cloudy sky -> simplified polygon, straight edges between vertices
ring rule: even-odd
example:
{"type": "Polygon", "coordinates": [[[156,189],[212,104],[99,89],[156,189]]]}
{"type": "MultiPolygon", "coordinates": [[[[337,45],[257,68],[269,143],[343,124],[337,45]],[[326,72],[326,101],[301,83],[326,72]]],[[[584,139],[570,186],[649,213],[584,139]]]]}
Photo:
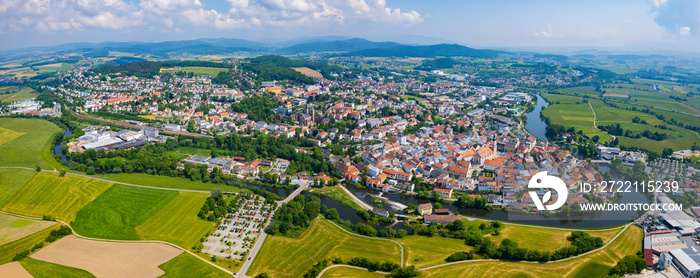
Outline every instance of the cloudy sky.
{"type": "Polygon", "coordinates": [[[547,0],[255,0],[0,0],[0,48],[10,48],[80,42],[125,41],[158,41],[221,37],[254,40],[282,40],[304,37],[332,35],[375,39],[394,38],[398,35],[436,37],[470,46],[507,47],[560,47],[564,46],[605,47],[624,47],[632,49],[670,49],[698,52],[700,43],[700,0],[597,0],[575,1],[547,0]]]}

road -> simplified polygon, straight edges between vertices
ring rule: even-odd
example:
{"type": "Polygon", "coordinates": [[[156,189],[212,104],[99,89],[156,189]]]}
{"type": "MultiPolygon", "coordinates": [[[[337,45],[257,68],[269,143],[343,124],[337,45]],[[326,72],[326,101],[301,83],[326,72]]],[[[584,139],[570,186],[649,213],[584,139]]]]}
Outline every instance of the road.
{"type": "MultiPolygon", "coordinates": [[[[273,221],[268,221],[266,225],[262,229],[261,233],[250,252],[248,257],[239,271],[235,277],[239,278],[248,277],[245,273],[247,272],[250,266],[255,259],[263,243],[267,236],[266,230],[267,226],[273,221]]],[[[279,205],[289,202],[297,196],[306,189],[308,188],[308,182],[301,185],[285,199],[277,202],[279,208],[279,205]]],[[[274,216],[275,210],[270,214],[274,216]]]]}
{"type": "MultiPolygon", "coordinates": [[[[145,128],[154,128],[154,127],[134,125],[119,121],[102,119],[102,118],[91,117],[80,114],[77,113],[68,108],[67,109],[71,114],[80,119],[87,120],[92,120],[97,121],[101,123],[108,124],[114,124],[120,126],[139,130],[145,128]]],[[[166,130],[161,128],[157,128],[160,134],[161,133],[172,135],[180,135],[197,137],[208,138],[213,139],[214,137],[207,135],[192,133],[185,131],[178,131],[166,130]]]]}

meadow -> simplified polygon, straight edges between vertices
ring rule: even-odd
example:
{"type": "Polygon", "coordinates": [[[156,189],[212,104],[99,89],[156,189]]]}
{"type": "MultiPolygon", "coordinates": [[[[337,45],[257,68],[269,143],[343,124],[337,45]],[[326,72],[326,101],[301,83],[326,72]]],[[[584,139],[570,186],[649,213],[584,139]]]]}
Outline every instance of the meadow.
{"type": "Polygon", "coordinates": [[[604,277],[615,264],[626,255],[633,255],[641,251],[643,234],[640,228],[631,225],[616,239],[607,248],[579,257],[565,261],[545,264],[537,263],[494,261],[472,262],[467,261],[460,263],[421,271],[421,277],[545,277],[604,277]]]}
{"type": "Polygon", "coordinates": [[[291,238],[280,236],[268,236],[263,244],[261,249],[246,274],[251,277],[264,272],[268,273],[272,277],[302,277],[314,264],[323,259],[330,259],[336,257],[348,260],[354,257],[364,257],[369,259],[383,262],[387,261],[399,263],[400,255],[400,249],[395,243],[374,239],[366,238],[348,234],[332,224],[327,220],[318,218],[313,220],[310,227],[298,238],[291,238]]]}
{"type": "Polygon", "coordinates": [[[191,190],[210,191],[215,188],[220,188],[225,192],[248,192],[248,190],[232,186],[228,186],[223,184],[205,183],[201,181],[194,181],[184,178],[154,175],[150,175],[143,173],[123,173],[119,174],[100,174],[92,175],[95,177],[113,181],[164,188],[185,189],[191,190]]]}
{"type": "Polygon", "coordinates": [[[5,103],[9,103],[17,101],[21,101],[21,100],[34,98],[38,96],[37,92],[31,88],[27,87],[23,87],[21,88],[17,86],[4,86],[0,88],[0,102],[5,103]]]}
{"type": "Polygon", "coordinates": [[[374,272],[370,272],[366,270],[362,269],[358,269],[347,267],[335,267],[326,271],[321,277],[324,278],[350,278],[355,277],[378,278],[382,278],[387,276],[385,275],[374,272]]]}
{"type": "Polygon", "coordinates": [[[406,265],[413,265],[419,268],[429,266],[437,265],[445,263],[445,259],[450,255],[457,252],[469,251],[473,251],[475,247],[467,246],[462,239],[446,238],[438,236],[430,237],[416,235],[412,235],[403,238],[395,239],[398,242],[404,246],[405,258],[406,265]]]}
{"type": "Polygon", "coordinates": [[[41,217],[45,215],[49,215],[55,218],[68,222],[73,221],[81,208],[92,201],[103,192],[109,188],[111,184],[106,182],[70,175],[59,177],[57,173],[40,172],[15,194],[14,198],[2,209],[5,211],[28,216],[41,217]]]}
{"type": "Polygon", "coordinates": [[[85,278],[95,277],[87,271],[75,268],[52,263],[30,258],[29,257],[20,261],[20,263],[33,277],[37,278],[41,278],[62,277],[85,278]]]}
{"type": "Polygon", "coordinates": [[[112,239],[137,240],[142,239],[142,237],[135,228],[143,223],[149,218],[154,215],[179,193],[173,191],[149,189],[116,184],[107,190],[92,202],[88,204],[79,211],[73,226],[74,229],[78,234],[89,237],[112,239]]]}
{"type": "Polygon", "coordinates": [[[611,139],[612,137],[606,133],[600,130],[593,125],[594,117],[593,112],[588,103],[570,103],[571,99],[567,99],[558,95],[554,95],[553,99],[559,99],[562,101],[568,101],[564,104],[556,104],[556,102],[550,102],[546,93],[542,95],[549,100],[547,101],[553,104],[543,110],[543,115],[550,119],[550,124],[555,124],[567,127],[574,127],[577,131],[580,130],[587,136],[591,138],[596,135],[600,136],[599,142],[605,142],[611,139]]]}
{"type": "Polygon", "coordinates": [[[52,168],[52,164],[48,162],[53,160],[50,149],[52,136],[62,131],[54,124],[45,120],[35,119],[9,118],[0,118],[0,128],[7,129],[24,134],[0,145],[0,166],[20,166],[33,168],[37,166],[44,168],[52,168]]]}
{"type": "MultiPolygon", "coordinates": [[[[519,247],[543,251],[553,251],[572,244],[567,239],[571,234],[571,230],[566,230],[542,228],[529,226],[513,225],[504,224],[498,236],[488,235],[492,240],[499,243],[506,238],[518,242],[519,247]]],[[[601,237],[604,243],[609,242],[622,228],[617,229],[603,230],[591,230],[586,232],[595,237],[601,237]]]]}
{"type": "Polygon", "coordinates": [[[209,194],[186,192],[179,192],[176,196],[161,209],[143,223],[135,228],[143,239],[161,240],[170,242],[185,248],[190,248],[196,245],[202,237],[215,228],[216,223],[200,219],[197,215],[199,211],[204,204],[209,194]]]}
{"type": "Polygon", "coordinates": [[[209,278],[224,277],[232,277],[228,273],[224,272],[217,268],[212,266],[185,252],[181,254],[158,267],[167,273],[159,277],[161,278],[194,277],[205,277],[209,278]]]}

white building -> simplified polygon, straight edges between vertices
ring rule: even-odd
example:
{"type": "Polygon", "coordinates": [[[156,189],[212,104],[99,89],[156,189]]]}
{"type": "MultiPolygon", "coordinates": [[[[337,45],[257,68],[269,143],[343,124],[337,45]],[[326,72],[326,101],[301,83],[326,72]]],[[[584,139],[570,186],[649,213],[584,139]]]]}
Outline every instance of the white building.
{"type": "Polygon", "coordinates": [[[700,256],[693,249],[689,248],[685,248],[681,249],[677,249],[671,250],[669,252],[672,258],[672,262],[678,269],[681,274],[685,277],[696,278],[700,278],[700,256]]]}

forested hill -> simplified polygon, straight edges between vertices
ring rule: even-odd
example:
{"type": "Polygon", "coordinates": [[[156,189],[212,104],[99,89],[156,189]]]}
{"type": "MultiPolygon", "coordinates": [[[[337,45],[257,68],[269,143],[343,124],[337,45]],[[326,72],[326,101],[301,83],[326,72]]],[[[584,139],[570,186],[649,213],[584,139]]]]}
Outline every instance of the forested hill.
{"type": "Polygon", "coordinates": [[[437,44],[439,45],[421,46],[400,46],[389,48],[378,48],[355,51],[344,54],[344,56],[386,57],[423,57],[428,58],[441,57],[453,57],[458,56],[480,58],[495,58],[500,54],[506,52],[482,49],[476,49],[454,44],[437,44]]]}

